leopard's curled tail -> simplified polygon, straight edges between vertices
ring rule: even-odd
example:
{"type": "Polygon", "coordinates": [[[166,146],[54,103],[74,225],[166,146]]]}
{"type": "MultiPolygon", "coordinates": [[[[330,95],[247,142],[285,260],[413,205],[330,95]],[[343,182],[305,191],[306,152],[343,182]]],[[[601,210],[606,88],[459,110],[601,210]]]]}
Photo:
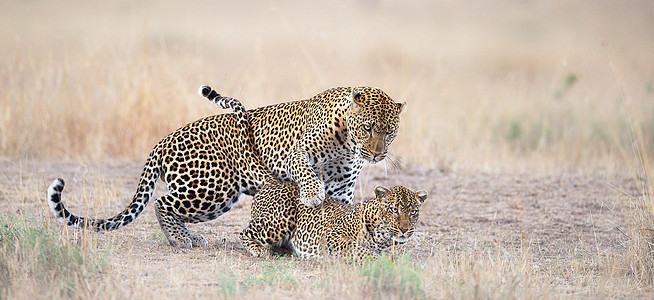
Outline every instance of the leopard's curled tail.
{"type": "Polygon", "coordinates": [[[124,210],[113,217],[106,219],[98,219],[82,217],[73,214],[66,209],[61,200],[61,196],[65,183],[62,178],[55,179],[47,189],[47,199],[50,210],[57,218],[61,222],[71,227],[78,228],[91,229],[97,231],[107,231],[119,229],[135,220],[143,211],[150,201],[155,188],[156,181],[160,174],[160,169],[158,166],[158,155],[155,148],[149,156],[140,179],[137,191],[131,203],[124,210]]]}
{"type": "Polygon", "coordinates": [[[249,118],[248,113],[244,106],[239,100],[228,97],[224,97],[218,93],[209,86],[203,85],[198,89],[198,94],[204,97],[217,106],[224,109],[232,109],[236,119],[236,124],[241,133],[241,136],[247,137],[245,141],[247,143],[247,147],[252,155],[250,158],[251,162],[249,167],[266,183],[270,183],[278,181],[270,171],[265,167],[261,161],[261,157],[256,146],[249,118]]]}

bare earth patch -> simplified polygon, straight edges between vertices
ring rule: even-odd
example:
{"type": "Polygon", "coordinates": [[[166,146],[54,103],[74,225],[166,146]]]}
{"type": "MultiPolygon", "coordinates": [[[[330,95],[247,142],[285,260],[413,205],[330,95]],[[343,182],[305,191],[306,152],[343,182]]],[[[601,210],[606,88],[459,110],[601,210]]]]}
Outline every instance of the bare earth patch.
{"type": "MultiPolygon", "coordinates": [[[[382,166],[366,168],[357,187],[357,201],[372,195],[375,185],[403,185],[413,189],[426,189],[430,195],[422,208],[415,236],[400,250],[413,259],[425,278],[420,284],[421,292],[410,296],[425,297],[502,297],[505,286],[500,281],[498,290],[447,291],[448,284],[429,281],[452,280],[453,286],[466,284],[467,274],[457,275],[457,270],[465,270],[464,264],[472,262],[471,276],[486,269],[477,265],[486,262],[501,264],[518,261],[518,274],[534,276],[517,280],[508,295],[556,297],[560,295],[611,296],[641,296],[652,292],[631,281],[628,272],[607,271],[607,261],[625,251],[628,207],[626,193],[637,195],[638,190],[626,174],[604,171],[551,170],[545,171],[480,171],[468,168],[442,171],[437,168],[409,168],[400,172],[385,172],[382,166]],[[605,287],[593,286],[593,281],[611,274],[625,277],[605,287]],[[579,276],[588,276],[586,285],[577,281],[579,276]]],[[[283,256],[274,262],[248,257],[237,236],[249,220],[250,197],[244,197],[231,211],[212,222],[188,225],[191,231],[201,233],[210,242],[207,249],[179,249],[167,246],[152,209],[148,208],[134,223],[118,231],[100,234],[67,229],[59,225],[47,209],[45,198],[46,187],[54,177],[63,177],[67,183],[63,197],[70,210],[81,215],[109,217],[123,209],[131,200],[141,168],[141,162],[72,163],[0,161],[0,208],[3,213],[16,213],[44,220],[47,226],[59,228],[65,240],[80,244],[89,239],[99,239],[98,247],[110,251],[110,268],[101,277],[112,286],[107,292],[116,297],[138,297],[161,295],[172,297],[210,298],[220,296],[248,295],[256,298],[272,296],[281,298],[296,294],[302,297],[337,297],[339,287],[348,289],[351,296],[372,297],[371,289],[359,289],[345,285],[349,275],[341,275],[348,267],[339,262],[303,261],[283,256]],[[274,276],[269,280],[266,274],[270,269],[274,276]],[[334,277],[335,283],[325,277],[334,277]]],[[[160,180],[155,197],[165,188],[160,180]]],[[[401,298],[407,290],[391,292],[401,298]]]]}

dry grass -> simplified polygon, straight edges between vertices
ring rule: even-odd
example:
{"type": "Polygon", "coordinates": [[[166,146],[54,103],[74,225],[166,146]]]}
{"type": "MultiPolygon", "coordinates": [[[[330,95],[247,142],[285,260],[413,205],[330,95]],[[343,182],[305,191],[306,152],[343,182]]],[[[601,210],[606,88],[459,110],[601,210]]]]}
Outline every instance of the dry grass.
{"type": "Polygon", "coordinates": [[[0,76],[0,152],[9,157],[95,159],[143,157],[160,138],[181,125],[219,111],[194,93],[199,85],[211,84],[224,94],[237,97],[249,107],[306,98],[328,88],[341,85],[371,85],[383,88],[395,99],[408,102],[399,139],[392,150],[408,162],[448,160],[463,164],[520,164],[545,166],[580,165],[615,167],[623,161],[616,144],[629,144],[623,108],[606,53],[612,53],[622,82],[648,133],[644,137],[648,150],[652,145],[654,79],[652,75],[654,40],[650,35],[652,4],[646,1],[619,4],[601,2],[590,5],[545,1],[528,5],[517,3],[433,3],[339,2],[325,7],[280,3],[219,4],[211,2],[177,3],[173,2],[139,3],[124,1],[108,3],[6,3],[0,13],[0,55],[3,59],[0,76]]]}
{"type": "Polygon", "coordinates": [[[84,259],[70,265],[65,259],[54,264],[64,269],[78,266],[80,271],[63,272],[19,251],[44,251],[38,247],[24,249],[3,243],[0,252],[0,272],[0,298],[149,298],[157,294],[172,298],[284,298],[299,294],[301,298],[374,297],[382,292],[390,298],[476,298],[647,297],[652,295],[654,206],[651,162],[647,154],[654,150],[654,20],[654,5],[649,1],[570,3],[566,1],[426,2],[344,1],[328,5],[275,2],[216,3],[212,1],[102,2],[3,2],[0,14],[0,218],[4,228],[45,228],[43,235],[66,253],[83,253],[84,259]],[[43,199],[46,184],[61,175],[69,181],[64,198],[72,210],[81,214],[107,216],[130,200],[144,157],[158,140],[183,124],[220,111],[194,93],[204,83],[253,107],[309,97],[332,86],[378,85],[397,100],[409,103],[401,122],[401,132],[390,150],[407,165],[405,170],[393,170],[391,165],[368,168],[358,188],[358,198],[370,195],[374,184],[399,184],[428,189],[433,197],[424,209],[416,238],[403,254],[362,265],[299,261],[289,257],[265,262],[246,257],[235,235],[247,222],[249,199],[215,222],[194,226],[214,243],[207,249],[179,250],[165,246],[151,209],[132,225],[118,232],[101,235],[63,229],[50,217],[43,199]],[[99,270],[93,266],[104,258],[109,262],[99,270]]]}

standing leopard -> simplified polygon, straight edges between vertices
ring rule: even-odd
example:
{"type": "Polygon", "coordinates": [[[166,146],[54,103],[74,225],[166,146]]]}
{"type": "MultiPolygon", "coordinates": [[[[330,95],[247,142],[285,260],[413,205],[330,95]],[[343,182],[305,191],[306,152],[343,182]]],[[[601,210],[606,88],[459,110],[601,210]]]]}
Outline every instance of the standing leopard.
{"type": "Polygon", "coordinates": [[[343,203],[351,203],[355,184],[365,161],[376,163],[384,159],[387,149],[397,134],[400,113],[404,105],[395,102],[380,89],[367,87],[330,89],[306,100],[278,104],[246,111],[238,100],[220,95],[209,87],[202,86],[199,93],[222,108],[232,108],[235,113],[210,116],[188,124],[174,131],[156,144],[147,159],[132,201],[123,211],[108,219],[95,219],[76,216],[66,210],[61,201],[64,182],[61,178],[55,179],[48,189],[48,202],[52,212],[60,221],[71,227],[87,228],[99,231],[116,230],[130,223],[140,215],[152,198],[156,182],[160,177],[166,184],[168,193],[154,200],[156,217],[171,246],[182,247],[208,246],[207,240],[200,235],[192,235],[185,224],[210,221],[230,210],[242,194],[254,195],[272,173],[278,180],[298,182],[300,189],[300,201],[306,205],[315,206],[325,198],[325,194],[343,203]],[[251,130],[245,130],[236,123],[248,117],[251,130]],[[236,118],[237,113],[247,114],[245,118],[236,118]]]}
{"type": "Polygon", "coordinates": [[[349,205],[328,197],[320,206],[308,207],[299,202],[299,190],[296,183],[268,182],[254,197],[249,225],[240,234],[241,240],[245,248],[255,257],[268,256],[272,247],[279,246],[290,247],[300,258],[320,257],[326,254],[350,256],[360,260],[363,256],[378,254],[392,245],[405,243],[413,235],[421,204],[427,199],[427,192],[423,190],[414,192],[404,187],[397,186],[390,189],[380,186],[375,187],[375,197],[355,205],[349,205]]]}
{"type": "Polygon", "coordinates": [[[347,204],[352,203],[356,181],[365,162],[376,164],[387,156],[388,148],[395,138],[399,127],[399,116],[406,103],[396,103],[380,89],[371,87],[338,87],[323,92],[310,99],[279,104],[249,111],[248,117],[254,139],[255,151],[260,154],[262,163],[280,180],[297,182],[300,189],[300,202],[311,207],[319,205],[326,195],[347,204]]]}

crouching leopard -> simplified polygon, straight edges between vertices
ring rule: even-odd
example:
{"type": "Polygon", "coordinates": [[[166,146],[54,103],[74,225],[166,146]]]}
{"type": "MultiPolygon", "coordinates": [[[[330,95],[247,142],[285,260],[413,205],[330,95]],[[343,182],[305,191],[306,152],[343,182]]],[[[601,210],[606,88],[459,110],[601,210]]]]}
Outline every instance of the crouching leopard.
{"type": "Polygon", "coordinates": [[[330,89],[306,100],[278,104],[246,111],[237,99],[222,96],[207,86],[202,86],[199,93],[222,108],[232,108],[235,113],[210,116],[188,124],[174,131],[156,144],[147,159],[132,201],[119,214],[107,219],[96,219],[77,216],[66,210],[60,198],[65,184],[62,178],[55,179],[48,189],[48,203],[53,214],[62,222],[71,227],[85,228],[101,231],[116,230],[134,221],[151,201],[156,182],[160,178],[165,182],[168,193],[154,200],[155,214],[170,245],[181,247],[208,246],[207,240],[200,235],[191,234],[185,224],[213,220],[231,209],[242,194],[254,195],[273,173],[275,180],[294,181],[299,184],[300,199],[305,205],[314,206],[320,203],[326,195],[345,203],[352,203],[354,186],[365,161],[376,163],[384,159],[387,149],[397,134],[400,113],[405,105],[395,102],[380,89],[367,87],[330,89]],[[236,123],[249,118],[249,127],[236,123]]]}
{"type": "Polygon", "coordinates": [[[355,259],[360,259],[366,256],[377,254],[394,244],[403,244],[413,235],[421,204],[427,199],[427,192],[423,190],[415,192],[399,185],[390,189],[381,186],[375,187],[375,197],[355,205],[349,205],[327,197],[319,207],[308,207],[299,202],[299,189],[295,183],[267,182],[261,191],[255,195],[251,213],[251,220],[248,226],[241,232],[240,237],[245,248],[254,256],[269,256],[272,247],[279,246],[289,247],[299,256],[303,258],[324,256],[326,254],[342,256],[351,256],[355,259]]]}

